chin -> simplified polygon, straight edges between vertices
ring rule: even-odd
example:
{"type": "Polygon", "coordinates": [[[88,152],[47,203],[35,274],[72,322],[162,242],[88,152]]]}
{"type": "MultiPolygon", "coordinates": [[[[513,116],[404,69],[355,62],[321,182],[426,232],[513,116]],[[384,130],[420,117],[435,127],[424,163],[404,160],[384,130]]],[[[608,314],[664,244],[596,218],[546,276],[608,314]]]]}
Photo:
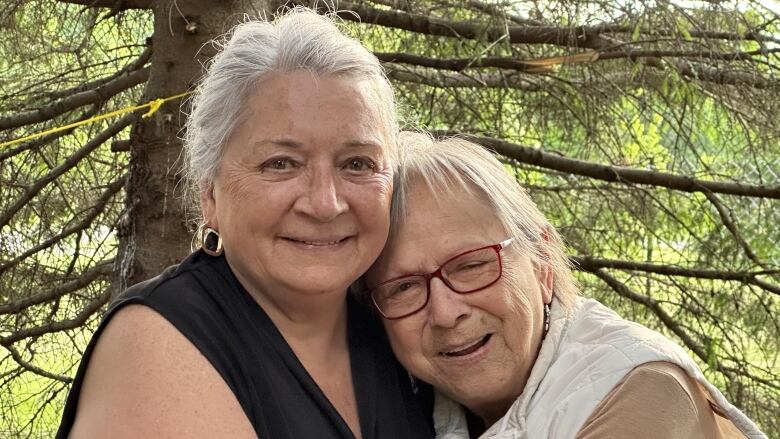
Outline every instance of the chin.
{"type": "Polygon", "coordinates": [[[460,386],[456,390],[455,388],[452,396],[457,400],[469,406],[483,404],[493,399],[495,399],[498,389],[487,389],[483,380],[479,382],[469,383],[464,386],[460,386]]]}
{"type": "MultiPolygon", "coordinates": [[[[315,273],[300,276],[293,282],[289,285],[294,289],[303,293],[315,295],[336,292],[346,292],[351,282],[350,280],[345,278],[335,279],[328,279],[327,276],[320,276],[315,273]]],[[[327,270],[332,274],[334,269],[327,270]]]]}

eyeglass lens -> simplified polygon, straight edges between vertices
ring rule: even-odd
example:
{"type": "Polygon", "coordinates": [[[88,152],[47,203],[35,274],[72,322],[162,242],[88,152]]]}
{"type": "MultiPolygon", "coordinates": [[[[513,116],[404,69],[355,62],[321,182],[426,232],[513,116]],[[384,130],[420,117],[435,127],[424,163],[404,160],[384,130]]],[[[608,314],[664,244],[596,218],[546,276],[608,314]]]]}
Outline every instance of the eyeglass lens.
{"type": "MultiPolygon", "coordinates": [[[[459,293],[470,293],[486,287],[497,280],[501,272],[498,254],[496,248],[490,247],[472,251],[461,255],[445,263],[441,268],[441,276],[449,288],[459,293]]],[[[380,285],[373,293],[374,300],[384,315],[390,318],[401,316],[414,312],[425,306],[428,298],[428,283],[423,275],[413,275],[405,277],[380,285]]]]}

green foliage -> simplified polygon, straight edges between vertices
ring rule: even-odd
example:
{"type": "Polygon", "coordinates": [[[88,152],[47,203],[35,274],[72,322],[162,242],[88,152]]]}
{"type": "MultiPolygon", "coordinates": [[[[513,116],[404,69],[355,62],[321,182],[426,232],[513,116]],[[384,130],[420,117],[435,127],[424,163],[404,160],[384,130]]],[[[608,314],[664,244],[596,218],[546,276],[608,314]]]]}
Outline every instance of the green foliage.
{"type": "MultiPolygon", "coordinates": [[[[95,208],[109,185],[127,172],[127,154],[111,152],[107,143],[91,153],[88,160],[81,161],[44,187],[15,214],[0,236],[0,307],[50,291],[53,286],[77,280],[81,274],[113,257],[118,249],[115,227],[123,210],[122,191],[115,191],[97,213],[95,208]]],[[[143,14],[128,13],[120,20],[101,20],[102,11],[54,2],[39,2],[5,12],[0,30],[0,117],[14,115],[78,93],[81,85],[112,74],[138,56],[151,29],[141,19],[143,14]]],[[[51,379],[22,367],[8,349],[0,348],[4,355],[0,356],[0,437],[49,437],[57,427],[68,388],[67,382],[51,379]]],[[[66,160],[114,120],[85,126],[29,149],[15,145],[3,148],[0,154],[18,153],[0,161],[0,212],[5,213],[40,179],[64,164],[66,160]]],[[[37,368],[66,378],[72,376],[99,317],[98,313],[88,318],[84,325],[72,331],[47,333],[15,343],[12,347],[23,361],[37,368]]],[[[0,312],[0,337],[12,336],[19,328],[44,328],[52,323],[71,320],[109,287],[107,276],[100,276],[88,285],[58,299],[41,303],[10,314],[0,312]]],[[[112,97],[87,110],[82,109],[40,123],[2,132],[0,142],[71,122],[85,114],[103,112],[135,102],[140,98],[140,89],[135,89],[112,97]]],[[[118,137],[127,137],[130,130],[124,129],[118,137]]]]}
{"type": "MultiPolygon", "coordinates": [[[[580,53],[587,42],[605,37],[608,46],[597,48],[600,57],[627,50],[633,55],[588,62],[559,64],[542,74],[472,66],[460,71],[397,63],[386,65],[395,84],[406,126],[496,137],[553,154],[597,164],[692,177],[701,181],[734,182],[758,186],[780,186],[780,108],[777,52],[737,60],[714,55],[774,48],[778,42],[700,36],[707,31],[780,34],[779,17],[754,2],[720,2],[692,7],[665,2],[460,2],[430,0],[361,2],[365,6],[475,24],[480,29],[475,39],[436,36],[368,23],[345,23],[345,28],[374,52],[412,54],[435,59],[507,58],[520,61],[580,53]],[[526,43],[490,37],[497,28],[571,25],[570,35],[587,36],[565,44],[526,43]],[[676,52],[674,56],[635,56],[642,51],[676,52]],[[584,28],[602,25],[615,29],[586,35],[584,28]],[[444,77],[459,79],[461,86],[444,85],[444,77]],[[766,77],[768,86],[750,81],[766,77]]],[[[773,436],[780,434],[780,324],[777,317],[780,295],[760,285],[780,286],[780,206],[777,199],[716,194],[717,204],[703,192],[688,193],[657,185],[608,182],[504,158],[507,167],[564,235],[573,256],[652,264],[665,267],[744,274],[743,278],[717,279],[700,275],[672,275],[637,269],[602,269],[638,295],[653,300],[675,325],[664,323],[657,310],[618,294],[584,267],[577,274],[583,294],[597,298],[626,316],[668,335],[687,347],[711,381],[773,436]]],[[[127,171],[132,154],[110,151],[107,142],[38,192],[14,214],[0,235],[0,309],[78,279],[116,257],[122,216],[132,215],[121,190],[108,191],[127,171]],[[87,220],[103,196],[107,200],[83,228],[75,227],[87,220]]],[[[81,85],[112,75],[139,56],[153,30],[151,11],[125,11],[106,19],[107,10],[67,4],[53,0],[36,0],[0,9],[0,119],[44,106],[75,93],[81,85]]],[[[80,327],[27,338],[9,344],[33,369],[24,367],[5,346],[0,358],[0,424],[15,436],[47,435],[56,425],[68,383],[40,375],[41,371],[70,376],[99,317],[97,310],[80,327]]],[[[113,120],[77,129],[0,160],[0,214],[4,214],[35,183],[69,158],[113,120]]],[[[61,297],[0,315],[0,338],[73,318],[90,305],[103,300],[112,278],[106,273],[61,297]]],[[[67,114],[0,132],[0,142],[140,101],[140,86],[67,114]]],[[[111,140],[122,140],[133,135],[127,128],[111,140]]]]}

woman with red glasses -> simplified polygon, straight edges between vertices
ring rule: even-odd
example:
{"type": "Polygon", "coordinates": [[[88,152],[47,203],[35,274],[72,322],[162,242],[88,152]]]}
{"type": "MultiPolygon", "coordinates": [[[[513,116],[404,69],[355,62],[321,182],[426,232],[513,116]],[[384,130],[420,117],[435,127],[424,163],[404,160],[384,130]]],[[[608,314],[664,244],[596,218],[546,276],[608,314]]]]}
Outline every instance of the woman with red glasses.
{"type": "Polygon", "coordinates": [[[370,299],[383,319],[394,353],[412,375],[437,389],[434,417],[438,438],[477,438],[697,438],[766,437],[741,411],[728,402],[680,347],[654,331],[623,319],[596,301],[580,298],[559,235],[497,159],[478,145],[460,139],[434,140],[428,135],[409,133],[402,136],[403,155],[395,187],[390,238],[383,252],[364,279],[370,299]]]}

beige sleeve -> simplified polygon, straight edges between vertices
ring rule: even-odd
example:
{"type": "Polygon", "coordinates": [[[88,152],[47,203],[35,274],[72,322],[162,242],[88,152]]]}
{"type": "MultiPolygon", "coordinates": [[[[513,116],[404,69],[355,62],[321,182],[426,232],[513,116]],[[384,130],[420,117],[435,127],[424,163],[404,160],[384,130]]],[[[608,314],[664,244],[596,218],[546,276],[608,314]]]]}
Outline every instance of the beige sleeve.
{"type": "Polygon", "coordinates": [[[634,369],[602,400],[577,434],[576,439],[614,438],[651,439],[663,438],[720,439],[745,438],[729,420],[723,417],[722,412],[710,399],[708,393],[700,385],[678,366],[664,362],[646,363],[634,369]]]}

